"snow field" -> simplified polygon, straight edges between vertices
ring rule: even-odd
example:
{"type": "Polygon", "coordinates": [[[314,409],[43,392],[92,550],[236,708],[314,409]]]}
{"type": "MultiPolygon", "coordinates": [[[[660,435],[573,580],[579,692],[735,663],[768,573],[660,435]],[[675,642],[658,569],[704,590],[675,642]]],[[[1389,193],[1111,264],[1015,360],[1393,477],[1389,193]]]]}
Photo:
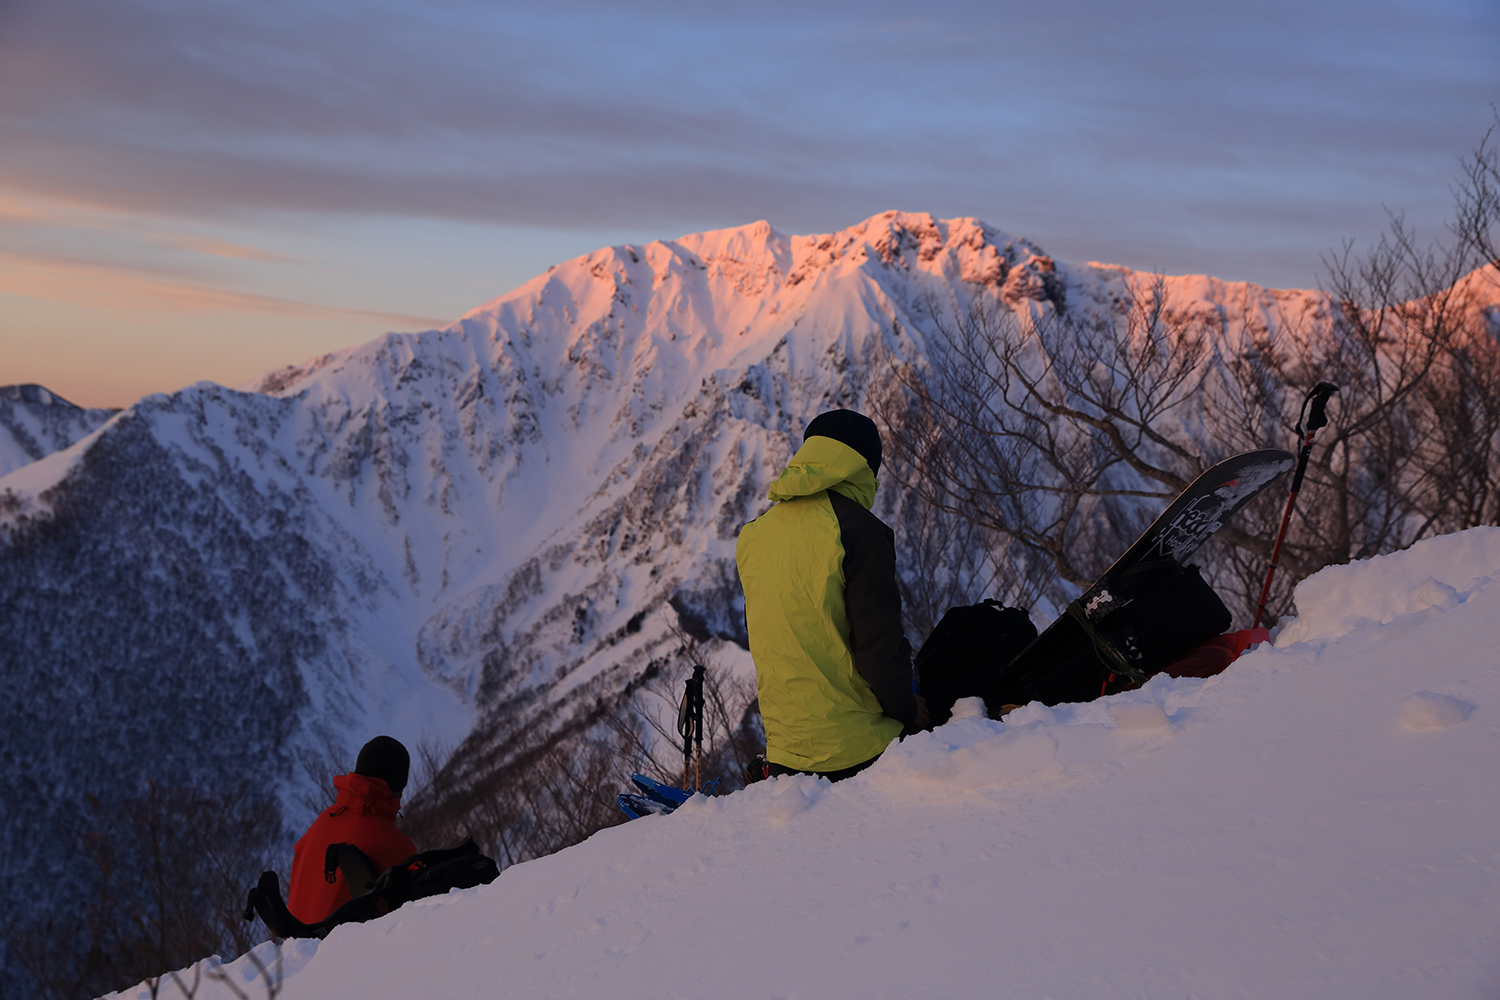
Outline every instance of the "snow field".
{"type": "MultiPolygon", "coordinates": [[[[1265,998],[1493,997],[1500,989],[1500,733],[1496,622],[1500,593],[1483,579],[1500,571],[1500,528],[1478,528],[1371,561],[1324,570],[1298,588],[1299,617],[1216,679],[1155,678],[1142,689],[1083,705],[1025,706],[994,723],[966,702],[949,725],[894,745],[873,768],[839,785],[804,777],[771,779],[728,797],[692,800],[674,815],[637,820],[556,855],[507,869],[494,885],[412,905],[374,923],[339,928],[324,942],[286,945],[285,1000],[385,997],[834,998],[842,997],[1265,998]]],[[[245,959],[225,969],[245,978],[245,959]]]]}

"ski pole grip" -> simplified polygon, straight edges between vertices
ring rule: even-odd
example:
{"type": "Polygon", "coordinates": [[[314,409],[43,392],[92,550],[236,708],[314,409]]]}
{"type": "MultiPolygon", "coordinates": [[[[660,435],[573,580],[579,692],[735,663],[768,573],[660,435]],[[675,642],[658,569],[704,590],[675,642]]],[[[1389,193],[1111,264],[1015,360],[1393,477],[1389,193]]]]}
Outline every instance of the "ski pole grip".
{"type": "Polygon", "coordinates": [[[1332,383],[1324,381],[1319,383],[1309,392],[1308,399],[1312,405],[1307,421],[1306,430],[1310,433],[1327,425],[1326,407],[1329,398],[1340,391],[1338,386],[1332,383]]]}

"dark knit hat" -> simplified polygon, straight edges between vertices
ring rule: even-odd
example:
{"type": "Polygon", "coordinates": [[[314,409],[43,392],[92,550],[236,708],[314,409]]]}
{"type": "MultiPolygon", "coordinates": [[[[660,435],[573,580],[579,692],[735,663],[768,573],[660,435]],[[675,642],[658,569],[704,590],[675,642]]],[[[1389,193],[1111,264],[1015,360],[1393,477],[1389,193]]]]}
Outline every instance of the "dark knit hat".
{"type": "Polygon", "coordinates": [[[865,458],[872,471],[877,473],[882,460],[882,444],[878,428],[869,417],[846,408],[821,413],[808,424],[803,441],[816,435],[831,438],[849,446],[865,458]]]}
{"type": "Polygon", "coordinates": [[[409,753],[402,743],[390,736],[378,736],[366,743],[359,753],[354,773],[364,776],[383,779],[395,795],[400,796],[408,781],[410,761],[409,753]]]}

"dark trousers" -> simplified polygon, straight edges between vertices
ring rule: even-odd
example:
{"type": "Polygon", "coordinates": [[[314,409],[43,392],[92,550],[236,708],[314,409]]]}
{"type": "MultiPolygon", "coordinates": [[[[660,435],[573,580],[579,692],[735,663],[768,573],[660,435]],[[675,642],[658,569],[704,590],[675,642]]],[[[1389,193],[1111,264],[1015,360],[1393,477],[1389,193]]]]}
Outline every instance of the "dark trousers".
{"type": "Polygon", "coordinates": [[[868,760],[844,769],[823,772],[798,770],[772,762],[767,763],[768,776],[804,774],[827,778],[831,782],[836,782],[852,776],[869,767],[878,760],[880,755],[876,755],[868,760]]]}

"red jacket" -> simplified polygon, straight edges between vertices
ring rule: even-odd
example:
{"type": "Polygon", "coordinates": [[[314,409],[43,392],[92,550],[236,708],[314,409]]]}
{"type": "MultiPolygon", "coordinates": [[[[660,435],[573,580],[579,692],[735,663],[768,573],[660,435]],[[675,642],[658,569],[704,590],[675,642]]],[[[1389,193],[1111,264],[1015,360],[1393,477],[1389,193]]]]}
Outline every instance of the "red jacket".
{"type": "Polygon", "coordinates": [[[332,779],[338,794],[335,803],[319,815],[295,847],[287,904],[293,916],[305,923],[319,923],[352,897],[341,872],[336,871],[334,882],[325,881],[324,870],[326,849],[332,843],[349,843],[364,851],[379,872],[417,853],[414,843],[397,829],[394,822],[401,804],[384,780],[351,773],[332,779]]]}

